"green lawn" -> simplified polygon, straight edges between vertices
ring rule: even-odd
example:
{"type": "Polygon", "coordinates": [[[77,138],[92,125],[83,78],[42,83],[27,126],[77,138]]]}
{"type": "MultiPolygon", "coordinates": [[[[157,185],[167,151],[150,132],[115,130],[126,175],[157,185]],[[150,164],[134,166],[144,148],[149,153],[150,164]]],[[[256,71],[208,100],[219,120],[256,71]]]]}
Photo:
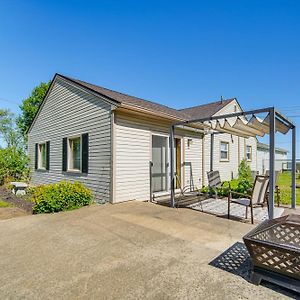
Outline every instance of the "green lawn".
{"type": "Polygon", "coordinates": [[[12,205],[10,203],[0,200],[0,208],[11,207],[12,205]]]}
{"type": "MultiPolygon", "coordinates": [[[[279,173],[278,178],[277,185],[279,186],[280,190],[280,195],[281,201],[279,201],[283,204],[287,204],[290,205],[291,203],[291,173],[289,172],[279,173]]],[[[296,199],[297,205],[300,205],[300,189],[296,189],[296,199]]],[[[296,184],[300,184],[300,176],[297,174],[296,180],[296,184]]]]}

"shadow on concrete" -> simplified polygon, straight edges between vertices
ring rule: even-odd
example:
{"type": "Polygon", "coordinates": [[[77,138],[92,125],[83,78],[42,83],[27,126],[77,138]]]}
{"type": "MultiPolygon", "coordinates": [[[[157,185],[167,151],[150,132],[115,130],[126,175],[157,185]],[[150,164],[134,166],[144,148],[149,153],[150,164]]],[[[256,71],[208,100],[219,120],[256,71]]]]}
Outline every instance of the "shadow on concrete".
{"type": "MultiPolygon", "coordinates": [[[[243,242],[237,242],[209,263],[209,265],[243,278],[243,279],[251,283],[250,279],[251,271],[252,266],[250,256],[246,247],[243,242]]],[[[292,298],[293,299],[300,299],[300,295],[292,291],[283,288],[274,284],[264,281],[263,280],[261,285],[271,289],[281,294],[292,298]]]]}

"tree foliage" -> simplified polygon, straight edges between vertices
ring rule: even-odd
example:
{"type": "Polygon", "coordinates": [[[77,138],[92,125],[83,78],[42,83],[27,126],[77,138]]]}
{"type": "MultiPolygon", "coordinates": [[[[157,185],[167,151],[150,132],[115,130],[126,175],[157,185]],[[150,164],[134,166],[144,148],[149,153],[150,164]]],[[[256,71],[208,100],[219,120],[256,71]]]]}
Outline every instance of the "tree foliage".
{"type": "Polygon", "coordinates": [[[243,159],[240,163],[239,167],[238,168],[238,177],[241,181],[243,179],[248,181],[250,182],[254,181],[253,180],[251,172],[251,169],[246,159],[243,159]]]}
{"type": "Polygon", "coordinates": [[[22,136],[19,129],[16,125],[16,119],[13,113],[7,109],[0,109],[0,136],[7,147],[14,147],[19,148],[23,146],[24,145],[22,136]]]}
{"type": "Polygon", "coordinates": [[[26,137],[26,134],[34,119],[39,107],[45,96],[49,88],[51,81],[47,83],[41,82],[40,85],[36,86],[32,91],[30,96],[28,98],[24,99],[21,105],[20,104],[21,114],[17,121],[18,126],[20,129],[24,137],[26,137]]]}
{"type": "Polygon", "coordinates": [[[0,148],[0,185],[7,182],[11,180],[20,180],[27,179],[29,174],[28,165],[28,158],[23,148],[12,147],[0,148]]]}
{"type": "Polygon", "coordinates": [[[28,168],[28,158],[25,150],[23,137],[19,129],[16,125],[16,119],[13,113],[6,109],[0,109],[0,136],[1,140],[0,145],[0,185],[7,182],[11,180],[18,180],[27,179],[29,173],[28,168]]]}

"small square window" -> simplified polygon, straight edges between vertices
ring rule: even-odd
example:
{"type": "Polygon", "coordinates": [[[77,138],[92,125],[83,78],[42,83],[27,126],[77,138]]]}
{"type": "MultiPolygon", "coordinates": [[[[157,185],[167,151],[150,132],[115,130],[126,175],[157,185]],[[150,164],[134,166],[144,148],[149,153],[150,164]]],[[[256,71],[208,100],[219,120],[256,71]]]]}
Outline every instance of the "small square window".
{"type": "Polygon", "coordinates": [[[68,170],[73,171],[81,171],[81,137],[76,137],[74,138],[69,138],[68,141],[68,170]]]}
{"type": "Polygon", "coordinates": [[[47,158],[46,147],[46,143],[43,143],[38,145],[38,169],[46,169],[46,162],[47,158]]]}
{"type": "Polygon", "coordinates": [[[252,159],[252,146],[247,145],[246,148],[246,155],[247,161],[251,161],[252,159]]]}
{"type": "Polygon", "coordinates": [[[220,160],[223,161],[229,161],[229,143],[227,142],[221,142],[220,145],[220,160]]]}

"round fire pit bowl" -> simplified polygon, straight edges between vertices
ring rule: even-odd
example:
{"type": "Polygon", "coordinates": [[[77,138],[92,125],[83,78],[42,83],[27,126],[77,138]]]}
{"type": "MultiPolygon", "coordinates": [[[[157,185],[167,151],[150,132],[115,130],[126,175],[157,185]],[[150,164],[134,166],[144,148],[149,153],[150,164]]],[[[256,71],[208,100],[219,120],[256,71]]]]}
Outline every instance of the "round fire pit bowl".
{"type": "Polygon", "coordinates": [[[251,281],[255,284],[260,284],[262,279],[275,283],[298,292],[300,292],[300,215],[293,214],[266,221],[257,226],[256,228],[244,236],[243,240],[249,252],[252,262],[253,268],[251,277],[251,281]]]}

